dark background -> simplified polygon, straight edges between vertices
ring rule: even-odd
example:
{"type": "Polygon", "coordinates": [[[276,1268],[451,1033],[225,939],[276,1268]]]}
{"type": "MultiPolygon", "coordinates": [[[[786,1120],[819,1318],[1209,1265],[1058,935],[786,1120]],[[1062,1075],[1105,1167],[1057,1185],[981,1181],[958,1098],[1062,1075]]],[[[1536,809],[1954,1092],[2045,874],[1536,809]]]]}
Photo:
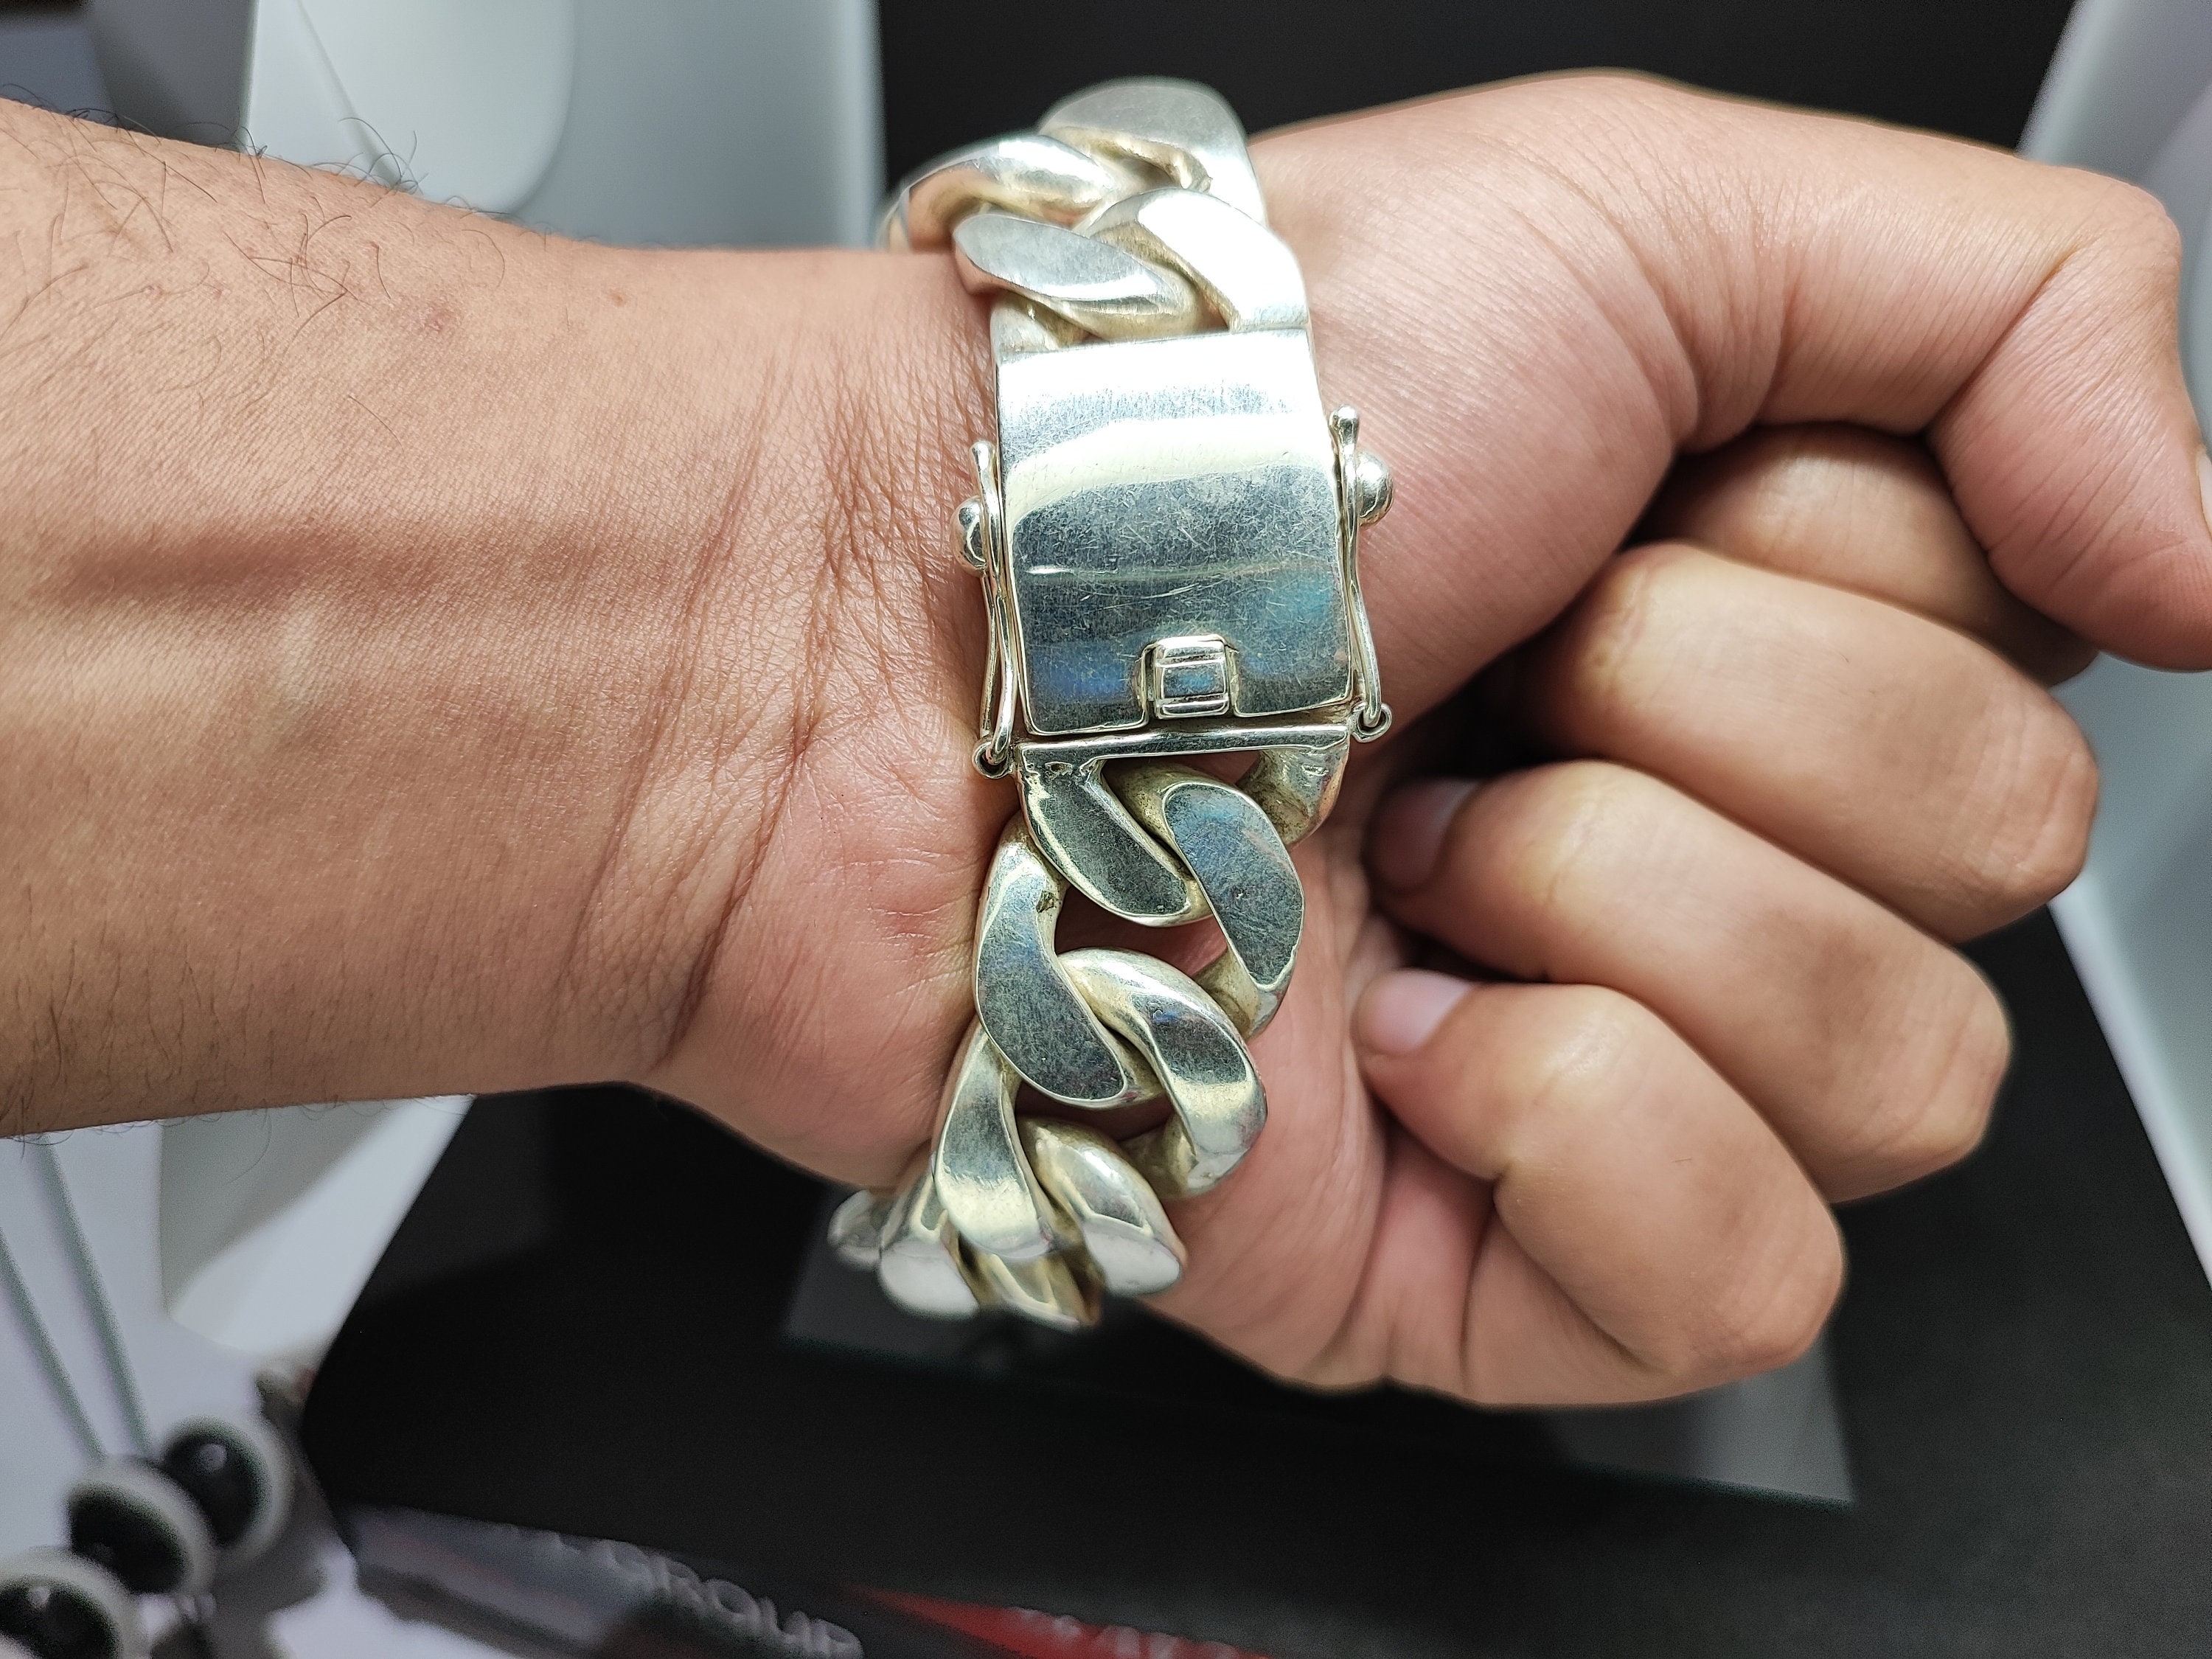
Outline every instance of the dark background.
{"type": "Polygon", "coordinates": [[[894,179],[930,157],[976,137],[1029,125],[1056,98],[1099,79],[1136,74],[1187,76],[1223,91],[1252,131],[1529,73],[1600,66],[1631,69],[1731,93],[1864,114],[2008,146],[2016,142],[2069,8],[2068,0],[1374,0],[1322,5],[1281,0],[1065,0],[1024,7],[957,0],[880,0],[888,173],[894,179]]]}
{"type": "MultiPolygon", "coordinates": [[[[896,179],[931,156],[981,135],[1026,126],[1057,96],[1097,80],[1128,74],[1174,74],[1202,81],[1224,92],[1252,131],[1516,76],[1597,66],[1633,70],[1729,93],[1853,112],[2008,146],[2016,141],[2069,7],[2065,0],[1419,0],[1322,6],[1291,0],[1081,0],[1022,8],[966,0],[879,0],[888,177],[896,179]]],[[[96,102],[90,56],[77,32],[43,27],[70,21],[80,8],[48,0],[0,0],[0,84],[62,109],[96,102]]]]}

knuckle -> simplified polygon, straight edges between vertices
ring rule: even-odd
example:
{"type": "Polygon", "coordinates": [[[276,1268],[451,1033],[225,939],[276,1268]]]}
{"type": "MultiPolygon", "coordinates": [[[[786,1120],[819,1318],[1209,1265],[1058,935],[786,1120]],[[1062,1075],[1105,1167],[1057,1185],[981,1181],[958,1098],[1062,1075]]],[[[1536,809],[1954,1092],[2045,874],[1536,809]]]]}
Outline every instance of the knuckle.
{"type": "Polygon", "coordinates": [[[2095,307],[2100,315],[2115,314],[2124,306],[2168,311],[2176,304],[2183,270],[2184,247],[2179,231],[2159,198],[2136,185],[2100,175],[2070,170],[2063,176],[2074,185],[2075,230],[2051,279],[2054,289],[2072,293],[2074,303],[2095,307]]]}
{"type": "Polygon", "coordinates": [[[1925,1020],[1928,1039],[1939,1056],[1925,1087],[1906,1092],[1904,1109],[1877,1123],[1859,1163],[1860,1179],[1852,1183],[1853,1195],[1883,1190],[1933,1174],[1961,1161],[1977,1148],[1986,1131],[1998,1090],[2011,1059],[2011,1030],[2002,1004],[1991,988],[1963,957],[1953,956],[1957,987],[1942,999],[1949,1006],[1944,1017],[1925,1020]]]}
{"type": "Polygon", "coordinates": [[[1635,549],[1610,560],[1572,605],[1547,653],[1552,671],[1547,679],[1571,724],[1604,724],[1609,711],[1634,705],[1650,641],[1663,635],[1660,627],[1674,586],[1670,579],[1684,560],[1698,556],[1685,544],[1659,543],[1635,549]]]}
{"type": "Polygon", "coordinates": [[[1598,986],[1559,986],[1547,995],[1548,1026],[1524,1047],[1508,1085],[1527,1122],[1549,1139],[1577,1133],[1571,1126],[1611,1117],[1633,1093],[1637,1080],[1647,1068],[1652,1040],[1659,1029],[1656,1017],[1628,996],[1598,986]]]}
{"type": "Polygon", "coordinates": [[[1984,766],[1995,775],[1990,790],[1976,793],[1993,805],[1990,821],[1966,843],[1974,850],[1967,878],[1982,901],[1972,908],[1984,916],[1984,925],[1996,925],[2045,902],[2070,884],[2083,866],[2098,797],[2098,773],[2094,758],[2082,733],[2055,702],[2039,691],[2018,699],[2012,714],[1997,720],[1984,766]]]}
{"type": "Polygon", "coordinates": [[[1647,781],[1627,769],[1603,762],[1571,761],[1536,769],[1517,778],[1511,833],[1503,853],[1507,890],[1551,920],[1587,914],[1605,879],[1600,867],[1613,839],[1648,816],[1647,781]]]}
{"type": "Polygon", "coordinates": [[[2013,1031],[1996,993],[1961,957],[1953,957],[1972,988],[1959,1000],[1953,1018],[1938,1026],[1938,1040],[1944,1040],[1944,1063],[1911,1121],[1900,1125],[1882,1150],[1889,1186],[1899,1186],[1953,1166],[1981,1145],[2005,1070],[2013,1059],[2013,1031]]]}
{"type": "Polygon", "coordinates": [[[1607,561],[1567,613],[1566,647],[1575,666],[1575,682],[1584,688],[1605,688],[1611,673],[1625,662],[1655,608],[1662,549],[1641,546],[1607,561]]]}
{"type": "Polygon", "coordinates": [[[1809,1230],[1797,1249],[1778,1265],[1744,1273],[1716,1302],[1704,1345],[1694,1363],[1704,1378],[1714,1382],[1763,1373],[1787,1365],[1803,1355],[1821,1334],[1841,1291],[1844,1278],[1843,1256],[1832,1223],[1809,1230]]]}
{"type": "Polygon", "coordinates": [[[1838,504],[1838,483],[1872,466],[1892,471],[1929,465],[1922,453],[1905,441],[1868,429],[1830,423],[1808,422],[1755,428],[1711,454],[1682,468],[1668,506],[1695,524],[1713,518],[1733,528],[1764,532],[1769,539],[1809,534],[1838,504]]]}
{"type": "Polygon", "coordinates": [[[2009,1023],[1997,995],[1974,974],[1975,993],[1966,1002],[1951,1052],[1951,1061],[1932,1097],[1929,1109],[1923,1114],[1919,1133],[1903,1146],[1907,1179],[1955,1164],[1976,1150],[1986,1132],[1999,1089],[2010,1064],[2012,1044],[2009,1023]]]}
{"type": "Polygon", "coordinates": [[[2094,193],[2090,229],[2097,241],[2116,251],[2128,265],[2163,289],[2177,289],[2183,259],[2182,237],[2160,198],[2137,185],[2100,175],[2088,175],[2094,193]]]}
{"type": "Polygon", "coordinates": [[[1664,601],[1672,572],[1686,559],[1696,556],[1692,549],[1663,542],[1652,542],[1628,550],[1611,559],[1587,587],[1583,603],[1589,608],[1595,621],[1613,632],[1635,630],[1664,601]]]}

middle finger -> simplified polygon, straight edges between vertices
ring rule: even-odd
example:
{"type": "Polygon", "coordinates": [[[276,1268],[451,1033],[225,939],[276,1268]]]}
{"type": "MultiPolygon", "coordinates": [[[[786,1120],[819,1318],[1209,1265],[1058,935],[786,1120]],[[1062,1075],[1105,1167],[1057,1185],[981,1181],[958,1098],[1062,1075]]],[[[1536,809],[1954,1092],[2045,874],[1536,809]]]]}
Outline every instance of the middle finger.
{"type": "Polygon", "coordinates": [[[2095,769],[2084,739],[2054,698],[1992,650],[1946,627],[1877,599],[1747,565],[1685,544],[1658,544],[1617,558],[1555,631],[1534,643],[1511,669],[1505,694],[1523,722],[1564,755],[1606,758],[1656,775],[1948,939],[1971,937],[2024,914],[2063,888],[2080,866],[2095,798],[2095,769]]]}

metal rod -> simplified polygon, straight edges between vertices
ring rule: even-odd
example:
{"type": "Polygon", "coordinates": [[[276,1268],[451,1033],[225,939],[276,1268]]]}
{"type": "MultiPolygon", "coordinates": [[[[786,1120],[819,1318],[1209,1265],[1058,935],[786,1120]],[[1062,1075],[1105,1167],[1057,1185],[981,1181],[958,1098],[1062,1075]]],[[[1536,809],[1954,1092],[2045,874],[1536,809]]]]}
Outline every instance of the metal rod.
{"type": "Polygon", "coordinates": [[[111,1383],[138,1455],[149,1458],[153,1455],[152,1439],[135,1378],[122,1346],[118,1323],[72,1202],[52,1143],[42,1140],[31,1143],[57,1212],[82,1295],[90,1311],[108,1370],[111,1383]]]}
{"type": "Polygon", "coordinates": [[[63,1364],[48,1330],[40,1315],[3,1235],[0,1235],[0,1279],[3,1279],[19,1322],[55,1395],[85,1452],[88,1466],[103,1462],[105,1454],[90,1420],[63,1364]]]}

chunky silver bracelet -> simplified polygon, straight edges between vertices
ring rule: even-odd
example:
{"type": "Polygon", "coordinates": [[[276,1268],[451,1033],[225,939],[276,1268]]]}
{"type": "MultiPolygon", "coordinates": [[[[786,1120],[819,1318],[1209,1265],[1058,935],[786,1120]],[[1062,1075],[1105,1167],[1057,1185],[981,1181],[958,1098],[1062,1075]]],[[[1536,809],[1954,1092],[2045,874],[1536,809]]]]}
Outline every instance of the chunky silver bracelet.
{"type": "Polygon", "coordinates": [[[1215,93],[1188,82],[1135,79],[1101,85],[1056,105],[1038,127],[942,157],[896,191],[881,227],[888,247],[951,250],[969,288],[992,293],[999,441],[973,446],[977,491],[957,513],[957,545],[983,585],[991,640],[975,764],[989,778],[1015,777],[1022,803],[992,859],[975,932],[975,1022],[957,1052],[928,1160],[894,1194],[855,1193],[836,1213],[831,1243],[905,1309],[945,1318],[1000,1307],[1061,1328],[1094,1322],[1102,1291],[1152,1295],[1178,1282],[1186,1255],[1162,1205],[1219,1183],[1255,1145],[1267,1108],[1246,1042],[1269,1022],[1288,987],[1304,921],[1303,890],[1287,852],[1331,807],[1352,740],[1378,738],[1389,726],[1358,580],[1358,531],[1389,508],[1389,472],[1358,446],[1355,411],[1323,412],[1297,259],[1270,229],[1239,121],[1215,93]],[[1158,927],[1215,918],[1227,949],[1194,976],[1132,951],[1055,951],[1055,924],[1069,885],[1114,915],[1158,927]],[[1118,1143],[1081,1122],[1085,1115],[1165,1096],[1160,1126],[1118,1143]],[[1234,786],[1188,764],[1190,757],[1234,752],[1255,757],[1234,786]],[[1024,1083],[1058,1104],[1047,1114],[1017,1111],[1024,1083]]]}

